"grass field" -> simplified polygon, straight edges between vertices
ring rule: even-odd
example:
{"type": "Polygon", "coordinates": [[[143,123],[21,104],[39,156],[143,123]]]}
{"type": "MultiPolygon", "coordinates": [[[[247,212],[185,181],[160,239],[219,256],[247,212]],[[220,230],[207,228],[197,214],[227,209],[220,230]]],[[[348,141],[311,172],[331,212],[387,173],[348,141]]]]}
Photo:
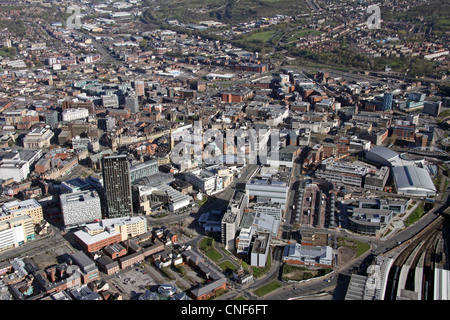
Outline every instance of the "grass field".
{"type": "Polygon", "coordinates": [[[207,257],[212,260],[216,262],[222,258],[223,256],[215,249],[214,248],[214,239],[209,237],[204,237],[201,241],[199,245],[199,249],[204,252],[207,257]]]}
{"type": "Polygon", "coordinates": [[[252,34],[247,37],[246,40],[257,40],[266,42],[268,41],[277,33],[276,30],[266,30],[268,31],[263,31],[255,33],[252,34]]]}
{"type": "Polygon", "coordinates": [[[281,287],[282,285],[279,283],[275,281],[274,281],[270,283],[254,291],[254,292],[257,296],[261,297],[281,287]]]}
{"type": "Polygon", "coordinates": [[[338,245],[341,246],[345,246],[350,248],[356,251],[356,257],[358,257],[370,249],[370,245],[367,243],[361,242],[356,240],[339,237],[338,240],[338,245]]]}
{"type": "Polygon", "coordinates": [[[222,258],[223,257],[217,250],[213,249],[211,249],[205,253],[208,258],[216,262],[222,258]]]}
{"type": "Polygon", "coordinates": [[[222,270],[229,274],[231,274],[236,268],[236,266],[232,264],[232,263],[228,261],[224,261],[218,265],[222,270]]]}
{"type": "Polygon", "coordinates": [[[409,226],[420,219],[424,213],[424,205],[425,204],[421,203],[416,208],[406,219],[405,222],[405,226],[409,226]]]}

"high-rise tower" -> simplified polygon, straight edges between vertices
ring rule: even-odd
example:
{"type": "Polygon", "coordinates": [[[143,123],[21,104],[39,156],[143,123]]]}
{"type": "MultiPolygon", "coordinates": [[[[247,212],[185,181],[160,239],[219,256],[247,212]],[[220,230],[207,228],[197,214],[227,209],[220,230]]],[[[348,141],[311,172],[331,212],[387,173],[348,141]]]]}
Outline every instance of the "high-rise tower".
{"type": "Polygon", "coordinates": [[[102,165],[103,179],[106,201],[106,208],[105,212],[107,218],[114,218],[118,217],[129,216],[133,214],[132,193],[130,171],[130,165],[126,155],[119,155],[117,156],[107,156],[102,159],[102,165]]]}

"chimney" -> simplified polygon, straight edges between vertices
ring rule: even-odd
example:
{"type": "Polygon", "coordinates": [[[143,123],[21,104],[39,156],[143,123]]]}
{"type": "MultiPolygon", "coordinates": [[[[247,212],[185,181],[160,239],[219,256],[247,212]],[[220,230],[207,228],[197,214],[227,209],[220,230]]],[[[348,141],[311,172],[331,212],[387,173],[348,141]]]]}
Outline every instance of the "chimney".
{"type": "Polygon", "coordinates": [[[47,276],[49,281],[51,282],[55,282],[56,280],[56,275],[55,277],[56,271],[55,267],[53,267],[48,270],[47,271],[47,276]]]}

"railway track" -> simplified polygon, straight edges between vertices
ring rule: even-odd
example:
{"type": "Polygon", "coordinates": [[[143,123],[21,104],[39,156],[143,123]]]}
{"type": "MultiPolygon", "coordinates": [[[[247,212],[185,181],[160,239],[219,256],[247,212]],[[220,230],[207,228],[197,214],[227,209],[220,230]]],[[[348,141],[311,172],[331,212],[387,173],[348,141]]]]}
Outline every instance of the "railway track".
{"type": "Polygon", "coordinates": [[[436,249],[439,240],[442,239],[442,231],[445,218],[441,216],[412,238],[402,244],[404,248],[397,256],[389,272],[385,298],[387,300],[396,300],[398,297],[398,286],[402,283],[401,275],[403,266],[409,267],[404,284],[404,289],[418,292],[418,299],[423,300],[429,300],[433,299],[432,294],[433,290],[434,268],[436,249]],[[417,268],[421,268],[423,272],[421,279],[422,283],[421,289],[415,288],[415,272],[417,268]]]}

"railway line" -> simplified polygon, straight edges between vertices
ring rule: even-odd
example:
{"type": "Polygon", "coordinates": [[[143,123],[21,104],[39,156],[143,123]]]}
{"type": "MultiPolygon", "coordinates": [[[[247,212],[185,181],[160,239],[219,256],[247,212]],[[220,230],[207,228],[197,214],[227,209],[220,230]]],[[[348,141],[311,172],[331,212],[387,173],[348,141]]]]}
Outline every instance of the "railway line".
{"type": "Polygon", "coordinates": [[[432,300],[433,296],[434,274],[436,258],[440,253],[436,251],[442,246],[438,245],[443,238],[442,233],[444,224],[448,223],[444,217],[440,216],[424,229],[412,238],[400,245],[404,248],[396,257],[388,274],[388,281],[386,289],[385,300],[402,300],[406,299],[423,300],[432,300]]]}

